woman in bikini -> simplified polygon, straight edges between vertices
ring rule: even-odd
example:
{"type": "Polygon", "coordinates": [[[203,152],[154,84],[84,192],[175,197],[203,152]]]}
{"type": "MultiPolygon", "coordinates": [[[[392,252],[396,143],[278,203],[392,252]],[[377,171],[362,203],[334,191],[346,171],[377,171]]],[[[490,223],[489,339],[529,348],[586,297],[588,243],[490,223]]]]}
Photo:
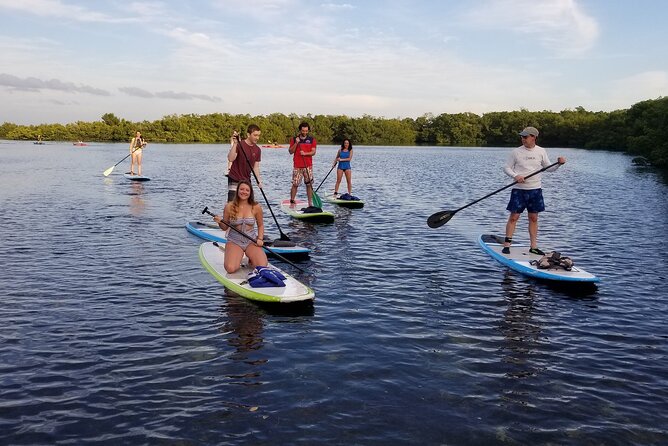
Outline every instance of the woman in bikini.
{"type": "Polygon", "coordinates": [[[352,177],[350,161],[352,160],[353,154],[353,147],[349,139],[346,138],[342,143],[334,161],[334,166],[338,161],[337,178],[334,189],[334,196],[339,196],[338,191],[343,175],[345,174],[347,185],[348,194],[352,194],[352,177]]]}
{"type": "Polygon", "coordinates": [[[137,131],[135,136],[132,140],[130,144],[131,160],[131,167],[130,174],[135,175],[134,168],[135,162],[137,165],[137,173],[140,177],[142,173],[141,163],[142,161],[142,151],[146,144],[139,131],[137,131]]]}
{"type": "Polygon", "coordinates": [[[224,230],[228,229],[227,221],[232,229],[228,231],[225,253],[224,266],[228,273],[234,273],[240,269],[242,259],[245,254],[253,266],[268,266],[268,261],[265,253],[262,248],[263,244],[264,230],[262,208],[254,199],[253,189],[249,181],[243,180],[238,183],[234,199],[226,204],[223,216],[215,215],[214,220],[224,230]],[[245,237],[233,229],[239,230],[255,241],[254,242],[245,237]]]}

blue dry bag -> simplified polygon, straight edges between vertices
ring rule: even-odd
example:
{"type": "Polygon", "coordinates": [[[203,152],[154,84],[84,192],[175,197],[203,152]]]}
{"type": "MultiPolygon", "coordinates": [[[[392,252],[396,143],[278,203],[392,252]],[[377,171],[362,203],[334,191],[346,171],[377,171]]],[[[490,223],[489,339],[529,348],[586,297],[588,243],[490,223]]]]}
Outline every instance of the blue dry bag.
{"type": "Polygon", "coordinates": [[[257,288],[264,287],[284,287],[286,278],[281,272],[270,267],[257,266],[248,274],[248,281],[251,287],[257,288]]]}

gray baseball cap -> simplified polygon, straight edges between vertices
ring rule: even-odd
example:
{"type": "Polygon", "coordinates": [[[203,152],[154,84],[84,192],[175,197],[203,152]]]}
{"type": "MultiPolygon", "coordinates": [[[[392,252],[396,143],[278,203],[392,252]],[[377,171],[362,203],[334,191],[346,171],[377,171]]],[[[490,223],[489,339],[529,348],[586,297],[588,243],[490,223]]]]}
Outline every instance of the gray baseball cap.
{"type": "Polygon", "coordinates": [[[534,127],[526,127],[518,134],[521,136],[526,136],[531,135],[535,137],[536,137],[539,135],[539,131],[534,127]]]}

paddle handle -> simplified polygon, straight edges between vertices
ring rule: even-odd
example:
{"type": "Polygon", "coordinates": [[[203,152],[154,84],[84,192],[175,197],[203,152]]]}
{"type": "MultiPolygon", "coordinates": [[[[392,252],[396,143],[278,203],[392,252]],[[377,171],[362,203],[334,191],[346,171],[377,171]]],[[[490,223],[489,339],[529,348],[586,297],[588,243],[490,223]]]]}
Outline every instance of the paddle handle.
{"type": "MultiPolygon", "coordinates": [[[[270,248],[266,246],[262,246],[263,249],[265,249],[271,253],[285,262],[291,265],[302,272],[307,273],[306,271],[270,248]]],[[[234,227],[228,222],[221,219],[221,221],[231,229],[235,231],[252,242],[257,246],[260,247],[257,243],[257,241],[252,238],[245,233],[239,230],[234,227]]],[[[210,215],[214,217],[216,215],[208,210],[208,207],[205,207],[201,213],[210,215]]]]}
{"type": "Polygon", "coordinates": [[[314,192],[314,193],[318,193],[317,192],[320,188],[324,182],[331,173],[336,165],[336,164],[332,166],[332,167],[325,177],[321,182],[314,192]]]}
{"type": "Polygon", "coordinates": [[[129,157],[136,151],[142,148],[140,147],[141,148],[137,148],[124,157],[123,159],[116,163],[113,167],[115,167],[121,163],[129,157]]]}

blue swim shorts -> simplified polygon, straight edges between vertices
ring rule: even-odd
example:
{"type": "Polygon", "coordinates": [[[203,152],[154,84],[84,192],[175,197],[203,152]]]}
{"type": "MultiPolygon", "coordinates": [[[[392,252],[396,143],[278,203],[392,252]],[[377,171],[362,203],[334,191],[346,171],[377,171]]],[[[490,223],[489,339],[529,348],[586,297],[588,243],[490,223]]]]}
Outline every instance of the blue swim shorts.
{"type": "Polygon", "coordinates": [[[526,208],[529,213],[536,213],[544,211],[545,207],[542,193],[542,189],[537,189],[526,190],[522,189],[512,189],[510,198],[506,209],[512,213],[522,213],[526,208]]]}

